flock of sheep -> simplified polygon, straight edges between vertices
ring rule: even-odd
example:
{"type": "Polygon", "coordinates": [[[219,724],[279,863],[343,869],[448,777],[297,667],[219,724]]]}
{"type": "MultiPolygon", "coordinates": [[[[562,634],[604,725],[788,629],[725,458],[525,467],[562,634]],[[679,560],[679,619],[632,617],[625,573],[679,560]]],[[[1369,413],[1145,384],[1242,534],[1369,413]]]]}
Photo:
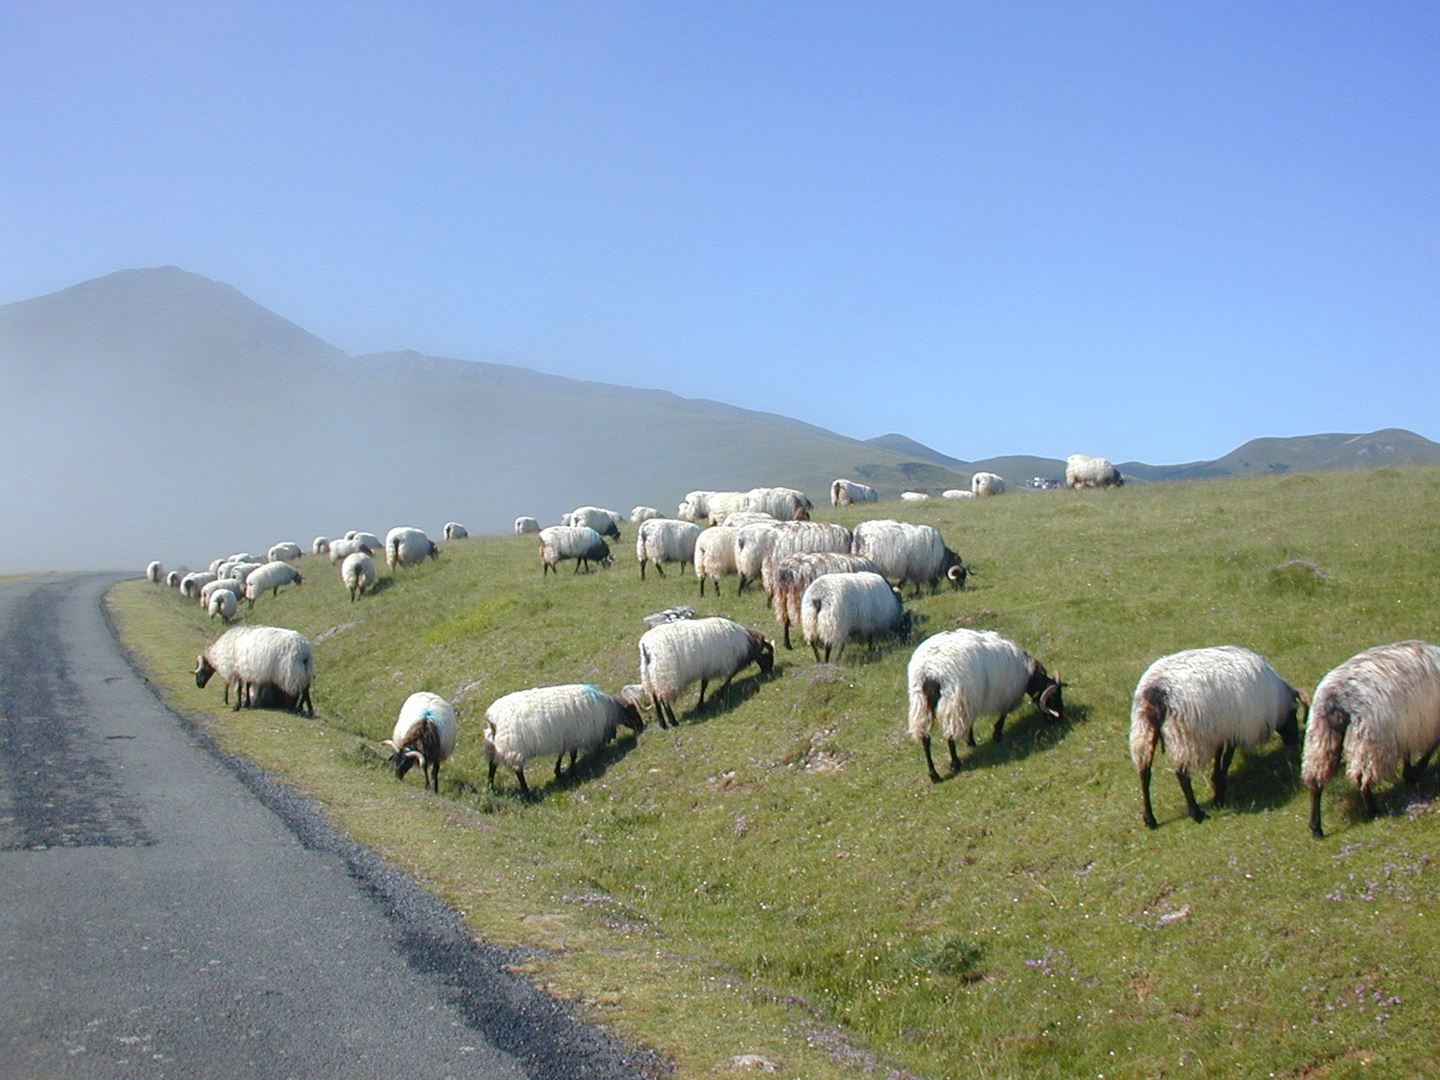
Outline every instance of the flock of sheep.
{"type": "MultiPolygon", "coordinates": [[[[1129,744],[1141,780],[1143,822],[1154,828],[1149,781],[1157,748],[1169,757],[1193,821],[1203,821],[1190,774],[1209,765],[1215,805],[1224,804],[1228,770],[1236,747],[1255,748],[1275,733],[1293,745],[1307,707],[1301,778],[1311,793],[1310,829],[1321,837],[1320,793],[1344,761],[1370,816],[1377,812],[1373,788],[1398,772],[1415,781],[1440,743],[1440,646],[1411,640],[1364,651],[1323,677],[1312,699],[1280,677],[1263,656],[1234,645],[1189,650],[1160,658],[1143,674],[1133,696],[1129,744]]],[[[670,563],[692,567],[702,593],[734,575],[738,593],[759,582],[790,649],[793,626],[820,661],[840,658],[847,643],[909,637],[913,624],[901,590],[964,586],[968,569],[933,526],[886,520],[863,521],[855,529],[809,519],[814,504],[795,488],[765,487],[742,491],[689,492],[672,519],[641,505],[630,512],[641,577],[670,563]]],[[[622,727],[643,731],[642,711],[654,711],[662,729],[677,724],[677,698],[699,682],[699,707],[713,681],[725,687],[752,663],[766,676],[774,669],[775,644],[758,631],[721,616],[696,619],[688,606],[657,613],[638,642],[640,682],[612,696],[587,683],[539,687],[505,695],[487,708],[484,736],[490,786],[500,763],[514,769],[522,794],[530,793],[523,769],[530,760],[554,756],[557,779],[565,756],[598,750],[622,727]]],[[[974,747],[976,722],[995,716],[992,739],[1000,740],[1006,717],[1028,697],[1046,718],[1064,721],[1063,682],[1015,643],[993,632],[956,629],[933,634],[916,647],[907,666],[909,735],[922,745],[929,776],[939,782],[930,742],[936,725],[947,742],[951,769],[959,771],[958,740],[974,747]]],[[[313,650],[303,635],[276,627],[231,627],[196,660],[197,686],[219,674],[228,704],[294,708],[312,714],[313,650]]],[[[165,575],[157,562],[146,570],[151,582],[166,580],[228,622],[242,597],[249,603],[299,580],[297,544],[274,546],[262,562],[244,553],[217,560],[206,573],[165,575]]],[[[452,704],[421,691],[405,701],[385,748],[398,777],[418,764],[429,788],[438,791],[439,765],[454,752],[459,730],[452,704]]],[[[516,518],[514,532],[538,534],[542,577],[572,559],[577,572],[613,561],[607,538],[619,541],[622,515],[601,507],[583,505],[547,529],[530,517],[516,518]]],[[[382,549],[390,571],[438,556],[439,547],[417,528],[397,528],[382,543],[371,533],[351,533],[333,542],[317,536],[311,550],[337,562],[352,601],[376,584],[375,552],[382,549]]],[[[1074,454],[1066,464],[1071,488],[1119,486],[1124,479],[1106,459],[1074,454]]],[[[875,491],[866,485],[837,478],[830,490],[833,507],[875,502],[875,491]]],[[[971,492],[976,496],[1004,491],[1001,478],[977,472],[971,492]]],[[[453,521],[443,529],[447,541],[468,535],[453,521]]]]}

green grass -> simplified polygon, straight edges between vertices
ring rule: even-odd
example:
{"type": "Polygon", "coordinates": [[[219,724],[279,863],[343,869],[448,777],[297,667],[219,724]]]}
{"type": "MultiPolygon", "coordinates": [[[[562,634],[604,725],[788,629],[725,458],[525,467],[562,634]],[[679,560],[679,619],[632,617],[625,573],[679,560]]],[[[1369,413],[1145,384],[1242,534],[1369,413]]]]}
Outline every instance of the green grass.
{"type": "Polygon", "coordinates": [[[352,606],[328,562],[306,557],[306,585],[256,606],[255,619],[298,628],[317,641],[317,722],[266,711],[229,714],[188,678],[194,655],[220,630],[176,594],[135,580],[111,593],[126,639],[177,709],[202,717],[225,743],[317,796],[341,826],[411,870],[460,910],[478,935],[542,948],[528,974],[623,1033],[674,1055],[680,1076],[733,1076],[732,1055],[762,1053],[793,1077],[858,1076],[879,1065],[923,1076],[1421,1075],[1433,1069],[1439,955],[1436,778],[1382,792],[1383,818],[1367,824],[1347,780],[1325,792],[1326,840],[1311,840],[1294,755],[1275,742],[1234,760],[1230,804],[1196,827],[1163,761],[1154,785],[1158,831],[1141,826],[1138,785],[1127,751],[1129,699],[1139,675],[1159,654],[1232,641],[1263,652],[1286,678],[1309,690],[1334,664],[1375,643],[1437,635],[1440,558],[1440,469],[1407,468],[861,508],[817,515],[849,524],[883,514],[936,523],[976,570],[971,589],[915,600],[922,636],[957,625],[993,628],[1014,638],[1066,679],[1070,724],[1052,727],[1026,707],[994,745],[985,723],[958,776],[934,786],[904,728],[906,646],[850,650],[837,667],[782,649],[774,678],[740,677],[727,701],[681,711],[681,729],[626,737],[559,785],[540,761],[526,774],[540,797],[523,803],[507,770],[488,793],[478,728],[488,702],[512,689],[587,680],[613,691],[635,679],[641,615],[678,602],[774,629],[761,596],[698,598],[694,576],[637,579],[630,529],[614,570],[541,580],[533,538],[473,538],[352,606]],[[383,773],[371,748],[415,689],[461,696],[462,741],[436,799],[383,773]]]}

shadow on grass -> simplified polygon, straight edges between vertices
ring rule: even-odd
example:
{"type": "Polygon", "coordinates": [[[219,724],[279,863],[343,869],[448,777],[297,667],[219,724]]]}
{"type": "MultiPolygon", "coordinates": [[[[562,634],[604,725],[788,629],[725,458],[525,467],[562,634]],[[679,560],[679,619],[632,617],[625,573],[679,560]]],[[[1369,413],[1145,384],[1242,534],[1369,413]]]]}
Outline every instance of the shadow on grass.
{"type": "MultiPolygon", "coordinates": [[[[707,690],[706,700],[703,706],[692,704],[688,710],[675,708],[677,724],[703,721],[713,715],[723,714],[754,697],[767,682],[780,676],[781,665],[778,661],[774,670],[768,677],[757,670],[745,677],[735,679],[726,690],[721,691],[718,685],[712,685],[707,690]]],[[[697,689],[693,700],[699,700],[697,689]]],[[[647,717],[647,727],[652,721],[647,717]]],[[[691,700],[687,691],[687,700],[691,700]]]]}
{"type": "Polygon", "coordinates": [[[1007,718],[1001,740],[996,742],[991,735],[994,725],[993,719],[983,720],[974,730],[978,746],[972,748],[958,747],[961,765],[958,772],[944,772],[947,753],[943,748],[943,739],[937,740],[940,746],[935,753],[942,783],[976,770],[1006,765],[1021,761],[1038,752],[1052,749],[1068,736],[1075,725],[1086,721],[1091,713],[1087,706],[1067,706],[1064,721],[1055,721],[1027,702],[1025,713],[1012,713],[1007,718]]]}
{"type": "MultiPolygon", "coordinates": [[[[1398,777],[1383,788],[1374,792],[1379,818],[1396,817],[1411,817],[1429,810],[1434,802],[1440,798],[1440,768],[1433,764],[1415,781],[1407,782],[1398,777]]],[[[1337,782],[1345,784],[1331,809],[1326,809],[1324,823],[1327,836],[1341,827],[1362,826],[1369,823],[1359,789],[1343,777],[1337,782]]],[[[1330,787],[1334,787],[1337,781],[1332,781],[1330,787]]]]}
{"type": "MultiPolygon", "coordinates": [[[[1301,745],[1291,746],[1279,744],[1250,753],[1239,751],[1229,773],[1225,806],[1221,809],[1244,813],[1262,812],[1283,807],[1305,791],[1300,779],[1300,761],[1301,745]]],[[[1208,786],[1210,776],[1197,777],[1208,786]]],[[[1211,803],[1201,804],[1207,810],[1213,803],[1213,791],[1211,803]]]]}

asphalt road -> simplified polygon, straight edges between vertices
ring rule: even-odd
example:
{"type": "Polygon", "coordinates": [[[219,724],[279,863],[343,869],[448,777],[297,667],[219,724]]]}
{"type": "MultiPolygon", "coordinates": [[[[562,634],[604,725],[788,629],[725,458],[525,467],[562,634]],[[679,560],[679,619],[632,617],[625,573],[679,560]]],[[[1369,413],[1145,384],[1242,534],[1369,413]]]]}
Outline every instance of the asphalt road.
{"type": "Polygon", "coordinates": [[[313,806],[246,763],[226,759],[166,709],[130,667],[105,620],[100,598],[117,575],[44,577],[0,586],[0,1077],[362,1078],[367,1077],[602,1078],[664,1075],[667,1066],[656,1055],[618,1045],[501,968],[521,955],[473,942],[451,912],[371,853],[332,830],[313,806]]]}

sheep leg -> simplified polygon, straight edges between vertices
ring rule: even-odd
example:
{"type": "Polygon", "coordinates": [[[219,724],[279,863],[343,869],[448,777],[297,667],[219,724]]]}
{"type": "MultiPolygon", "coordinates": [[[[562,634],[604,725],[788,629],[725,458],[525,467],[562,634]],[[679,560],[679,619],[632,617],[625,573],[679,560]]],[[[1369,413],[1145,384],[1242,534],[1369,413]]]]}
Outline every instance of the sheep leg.
{"type": "Polygon", "coordinates": [[[570,757],[569,770],[572,774],[575,770],[578,751],[573,748],[570,752],[570,757]]]}
{"type": "Polygon", "coordinates": [[[660,562],[656,562],[655,567],[656,565],[657,574],[663,578],[665,575],[663,570],[663,566],[660,562]]]}
{"type": "Polygon", "coordinates": [[[997,720],[992,735],[992,740],[997,742],[1002,741],[1004,725],[1007,714],[1002,713],[997,720]]]}
{"type": "Polygon", "coordinates": [[[1158,827],[1153,811],[1150,792],[1151,766],[1147,763],[1140,771],[1140,779],[1142,791],[1142,800],[1143,806],[1142,819],[1147,828],[1154,829],[1158,827]]]}
{"type": "Polygon", "coordinates": [[[527,784],[523,771],[523,767],[516,767],[515,770],[522,796],[527,797],[530,795],[530,790],[527,784]]]}
{"type": "Polygon", "coordinates": [[[703,708],[705,700],[705,696],[708,685],[708,679],[702,679],[701,681],[699,699],[696,709],[703,708]]]}
{"type": "Polygon", "coordinates": [[[1187,770],[1177,771],[1177,778],[1186,800],[1187,809],[1192,820],[1198,823],[1204,822],[1206,816],[1199,806],[1195,798],[1191,779],[1187,770]]]}
{"type": "Polygon", "coordinates": [[[1235,750],[1235,744],[1232,743],[1217,749],[1212,775],[1212,787],[1214,792],[1213,805],[1222,807],[1226,801],[1228,782],[1228,772],[1235,750]]]}
{"type": "Polygon", "coordinates": [[[962,767],[958,757],[955,739],[951,738],[947,738],[947,745],[949,750],[951,766],[953,772],[958,773],[962,767]]]}
{"type": "Polygon", "coordinates": [[[431,763],[427,763],[425,780],[427,789],[432,791],[438,795],[438,784],[439,764],[438,760],[431,763]]]}
{"type": "Polygon", "coordinates": [[[672,703],[668,700],[664,702],[663,707],[669,719],[669,726],[672,728],[678,728],[678,722],[672,703]]]}
{"type": "MultiPolygon", "coordinates": [[[[842,641],[839,645],[835,655],[835,661],[838,664],[842,655],[846,642],[842,641]]],[[[826,655],[826,660],[829,662],[830,647],[827,644],[826,655]]]]}
{"type": "Polygon", "coordinates": [[[1379,815],[1379,807],[1372,790],[1368,785],[1361,788],[1362,803],[1368,819],[1372,820],[1379,815]]]}
{"type": "Polygon", "coordinates": [[[302,693],[296,708],[303,708],[307,716],[313,718],[314,714],[313,703],[311,698],[310,687],[306,686],[302,693]]]}
{"type": "Polygon", "coordinates": [[[787,650],[791,650],[793,647],[790,638],[790,624],[787,618],[783,623],[783,627],[784,635],[783,640],[784,646],[787,650]]]}
{"type": "Polygon", "coordinates": [[[931,738],[927,733],[921,740],[925,755],[928,772],[932,782],[937,783],[941,782],[941,778],[934,766],[931,748],[931,738]]]}
{"type": "Polygon", "coordinates": [[[1404,782],[1412,784],[1418,781],[1427,766],[1436,747],[1432,746],[1418,761],[1412,764],[1407,760],[1403,767],[1402,776],[1404,782]]]}
{"type": "Polygon", "coordinates": [[[1314,786],[1311,790],[1310,829],[1315,838],[1320,839],[1324,837],[1321,821],[1321,789],[1314,786]]]}
{"type": "Polygon", "coordinates": [[[642,559],[639,564],[640,574],[641,580],[644,581],[645,579],[646,562],[642,559]]]}

